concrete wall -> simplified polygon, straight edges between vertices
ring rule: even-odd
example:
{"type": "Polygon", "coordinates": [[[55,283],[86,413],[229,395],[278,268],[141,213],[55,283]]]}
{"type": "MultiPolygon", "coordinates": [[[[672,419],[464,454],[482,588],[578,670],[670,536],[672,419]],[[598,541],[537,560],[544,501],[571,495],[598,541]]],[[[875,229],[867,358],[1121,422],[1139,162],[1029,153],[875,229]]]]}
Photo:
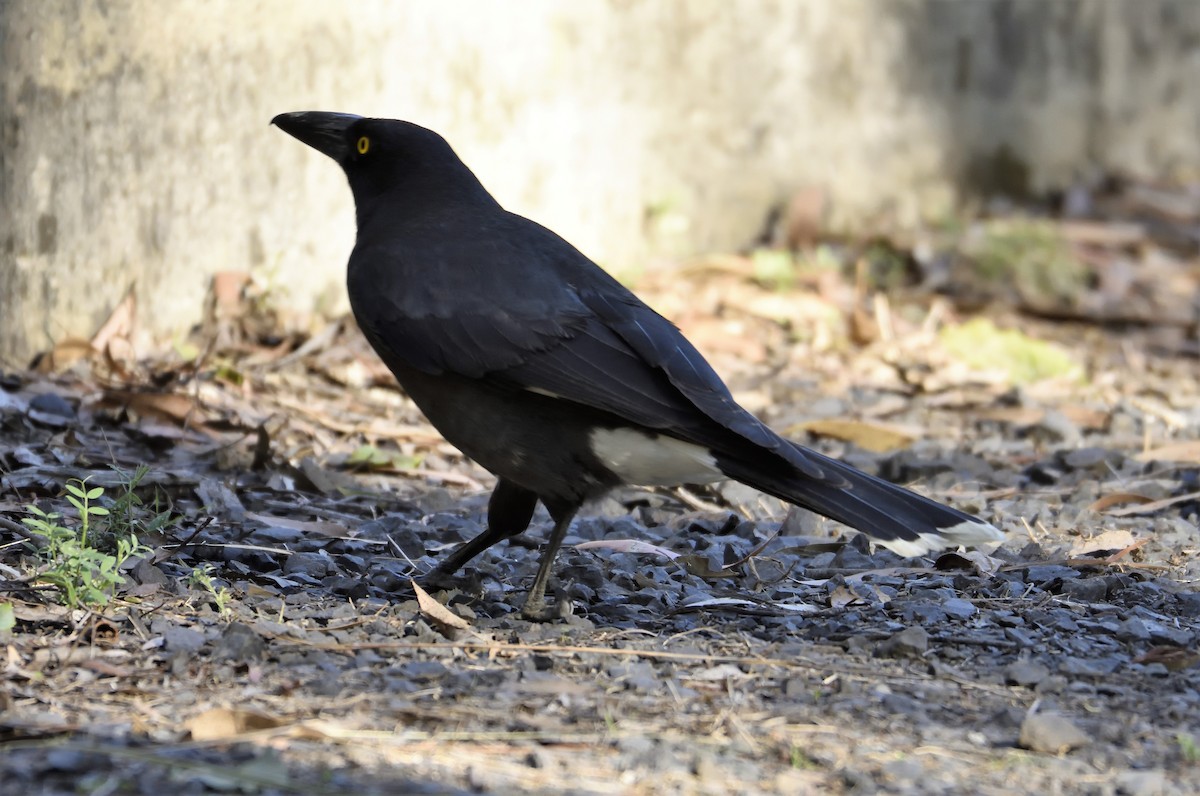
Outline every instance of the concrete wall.
{"type": "Polygon", "coordinates": [[[440,130],[506,206],[544,222],[608,266],[646,265],[660,255],[739,247],[759,231],[769,206],[807,185],[826,189],[833,224],[912,223],[947,213],[963,192],[974,188],[1037,189],[1103,170],[1194,176],[1200,169],[1200,4],[1190,0],[587,0],[512,3],[269,0],[0,0],[0,363],[17,364],[55,338],[90,334],[132,282],[138,284],[142,322],[159,331],[181,328],[198,315],[208,273],[223,269],[273,269],[295,302],[340,301],[342,268],[353,237],[351,199],[334,165],[266,124],[281,110],[326,109],[405,118],[440,130]]]}

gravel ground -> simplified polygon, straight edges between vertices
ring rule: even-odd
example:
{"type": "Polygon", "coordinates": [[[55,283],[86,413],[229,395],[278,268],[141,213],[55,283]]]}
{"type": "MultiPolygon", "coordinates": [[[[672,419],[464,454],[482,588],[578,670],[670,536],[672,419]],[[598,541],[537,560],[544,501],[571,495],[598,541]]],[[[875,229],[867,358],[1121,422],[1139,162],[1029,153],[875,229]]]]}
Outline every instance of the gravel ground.
{"type": "Polygon", "coordinates": [[[905,560],[828,521],[731,484],[681,491],[623,490],[582,513],[557,564],[556,598],[571,609],[560,623],[529,624],[517,612],[550,520],[540,513],[530,534],[481,555],[453,589],[417,594],[411,584],[451,546],[479,532],[490,477],[438,441],[343,324],[309,338],[301,356],[236,355],[241,377],[136,393],[84,368],[8,376],[0,393],[0,568],[12,613],[0,710],[0,793],[114,793],[995,793],[1184,794],[1200,790],[1200,608],[1197,519],[1200,514],[1200,387],[1190,354],[1157,353],[1151,331],[999,319],[1061,346],[1084,375],[1020,385],[949,365],[919,318],[885,339],[852,347],[774,338],[779,327],[717,312],[725,327],[683,326],[729,376],[740,398],[780,429],[860,466],[982,515],[1008,532],[998,549],[905,560]],[[132,563],[118,597],[93,611],[65,609],[30,575],[39,564],[20,530],[27,503],[62,512],[65,482],[84,477],[118,498],[125,469],[150,466],[138,489],[142,521],[169,505],[172,522],[141,534],[152,553],[132,563]]]}

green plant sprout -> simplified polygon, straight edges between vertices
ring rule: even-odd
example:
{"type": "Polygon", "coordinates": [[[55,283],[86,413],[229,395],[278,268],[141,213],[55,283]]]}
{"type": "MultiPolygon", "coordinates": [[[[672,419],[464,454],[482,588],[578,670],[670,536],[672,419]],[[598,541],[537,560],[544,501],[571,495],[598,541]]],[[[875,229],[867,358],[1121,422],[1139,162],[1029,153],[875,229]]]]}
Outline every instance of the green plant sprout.
{"type": "Polygon", "coordinates": [[[61,602],[69,608],[106,605],[117,588],[125,582],[119,570],[130,558],[149,552],[132,531],[112,536],[109,551],[96,548],[94,534],[95,519],[109,517],[110,509],[96,504],[105,493],[102,487],[87,488],[86,479],[70,479],[65,486],[67,500],[79,514],[78,527],[67,526],[60,512],[45,512],[32,504],[26,508],[34,516],[23,519],[24,524],[45,543],[37,552],[43,567],[36,580],[52,585],[58,590],[61,602]]]}
{"type": "Polygon", "coordinates": [[[193,569],[189,576],[189,583],[194,587],[198,587],[209,594],[216,606],[219,616],[226,617],[230,615],[229,601],[232,595],[227,587],[217,587],[213,580],[212,574],[213,568],[211,564],[204,564],[193,569]]]}

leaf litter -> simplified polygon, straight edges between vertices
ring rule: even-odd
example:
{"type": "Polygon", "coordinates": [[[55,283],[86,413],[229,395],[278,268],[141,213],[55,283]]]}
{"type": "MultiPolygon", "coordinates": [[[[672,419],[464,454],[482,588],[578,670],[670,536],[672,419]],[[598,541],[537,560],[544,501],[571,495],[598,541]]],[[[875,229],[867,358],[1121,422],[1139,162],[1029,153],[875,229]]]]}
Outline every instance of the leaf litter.
{"type": "Polygon", "coordinates": [[[634,288],[684,329],[748,407],[799,440],[991,520],[1009,533],[1001,547],[904,560],[833,523],[733,484],[675,490],[623,489],[588,510],[573,528],[557,567],[556,597],[575,609],[561,624],[529,625],[513,609],[536,567],[543,513],[529,535],[485,552],[450,589],[426,591],[414,583],[451,547],[481,531],[491,477],[439,440],[369,351],[351,321],[291,317],[272,307],[260,281],[236,271],[215,276],[204,324],[155,353],[137,353],[136,297],[131,293],[90,341],[69,340],[0,383],[0,636],[6,659],[0,714],[4,790],[15,792],[514,792],[638,793],[1071,791],[1194,791],[1200,717],[1200,531],[1200,395],[1194,297],[1200,293],[1195,193],[1135,184],[1086,192],[1091,214],[983,219],[959,230],[880,235],[869,244],[825,236],[811,210],[820,197],[798,196],[776,239],[797,247],[716,257],[644,274],[634,288]],[[151,551],[124,571],[125,585],[107,606],[68,611],[40,580],[23,522],[29,505],[65,513],[64,487],[73,478],[116,494],[139,464],[151,468],[136,486],[144,511],[173,518],[142,535],[151,551]]]}

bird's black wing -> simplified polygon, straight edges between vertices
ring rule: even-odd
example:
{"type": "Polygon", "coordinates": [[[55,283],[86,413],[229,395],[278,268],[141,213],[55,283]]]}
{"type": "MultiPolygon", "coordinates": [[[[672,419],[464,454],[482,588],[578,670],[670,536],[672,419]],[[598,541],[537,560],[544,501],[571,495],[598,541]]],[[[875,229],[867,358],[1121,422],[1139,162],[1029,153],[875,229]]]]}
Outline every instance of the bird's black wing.
{"type": "MultiPolygon", "coordinates": [[[[449,374],[488,381],[498,387],[536,391],[606,412],[621,420],[715,449],[766,449],[811,478],[842,482],[739,406],[714,370],[674,325],[645,305],[630,292],[559,239],[559,261],[547,260],[538,268],[506,268],[494,258],[511,252],[490,251],[490,269],[474,271],[471,288],[448,297],[435,269],[426,272],[426,278],[395,291],[380,289],[382,274],[363,281],[377,288],[352,295],[360,325],[375,345],[408,366],[432,375],[449,374]]],[[[473,253],[469,242],[458,241],[456,258],[473,253]]],[[[369,256],[379,263],[380,251],[369,256]]]]}
{"type": "MultiPolygon", "coordinates": [[[[439,266],[454,259],[432,256],[422,279],[413,279],[404,290],[388,289],[388,258],[374,255],[358,265],[384,267],[386,272],[372,275],[368,266],[350,284],[358,320],[384,358],[432,375],[449,374],[481,380],[499,389],[532,391],[607,412],[619,421],[707,447],[724,474],[775,496],[851,525],[907,556],[950,545],[999,539],[999,531],[975,518],[784,440],[735,403],[724,383],[678,329],[586,259],[505,259],[495,246],[487,246],[490,269],[473,269],[465,290],[462,278],[444,279],[447,271],[439,266]]],[[[473,247],[459,242],[454,248],[460,267],[473,247]]],[[[556,237],[555,255],[574,250],[556,237]]]]}

